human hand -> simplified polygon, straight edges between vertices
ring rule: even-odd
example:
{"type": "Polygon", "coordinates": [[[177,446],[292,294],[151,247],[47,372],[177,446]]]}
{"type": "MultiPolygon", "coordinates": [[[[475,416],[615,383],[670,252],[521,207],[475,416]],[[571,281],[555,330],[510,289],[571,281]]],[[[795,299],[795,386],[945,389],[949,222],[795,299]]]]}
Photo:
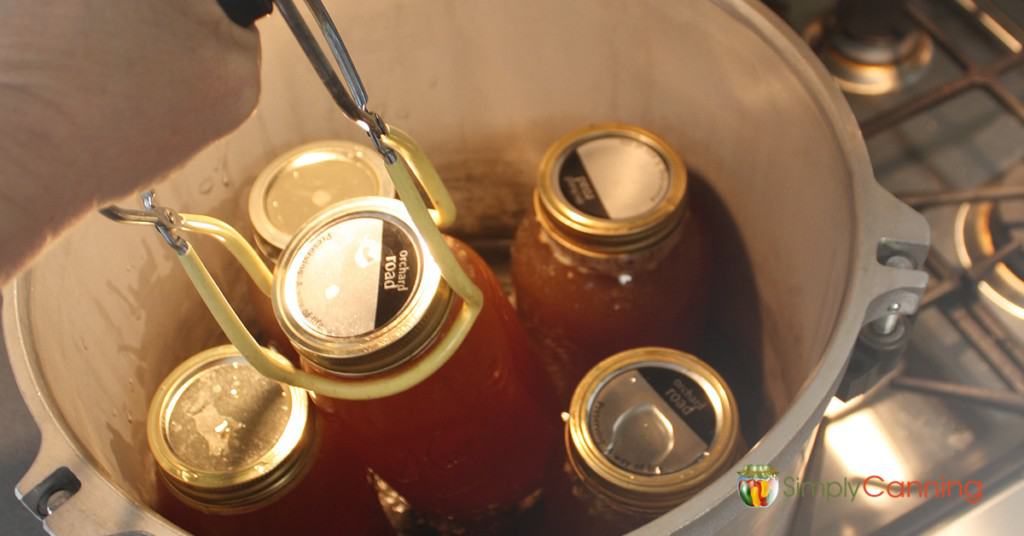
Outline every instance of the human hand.
{"type": "Polygon", "coordinates": [[[235,26],[214,0],[0,0],[0,239],[6,244],[4,258],[0,260],[0,281],[74,219],[99,204],[143,188],[211,142],[235,128],[251,113],[259,94],[259,39],[256,31],[235,26]]]}

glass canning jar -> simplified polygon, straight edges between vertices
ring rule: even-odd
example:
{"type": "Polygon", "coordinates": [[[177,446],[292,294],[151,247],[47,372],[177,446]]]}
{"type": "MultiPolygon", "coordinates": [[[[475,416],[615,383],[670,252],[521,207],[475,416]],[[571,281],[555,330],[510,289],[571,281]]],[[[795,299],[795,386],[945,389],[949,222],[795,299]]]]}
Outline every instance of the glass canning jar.
{"type": "Polygon", "coordinates": [[[686,349],[695,347],[705,323],[711,265],[711,248],[698,211],[688,203],[686,170],[679,156],[661,138],[641,128],[619,124],[602,124],[571,133],[553,145],[543,159],[532,211],[525,217],[518,230],[511,250],[511,273],[518,311],[528,330],[534,336],[562,403],[568,402],[572,389],[588,370],[606,356],[630,348],[652,345],[686,349]]]}
{"type": "MultiPolygon", "coordinates": [[[[496,521],[529,505],[541,488],[545,467],[555,450],[560,426],[556,405],[542,367],[533,354],[527,336],[488,265],[467,245],[447,236],[446,242],[467,274],[484,294],[484,305],[466,338],[448,361],[424,381],[398,394],[369,400],[338,400],[319,395],[315,399],[327,422],[351,438],[360,457],[419,512],[447,526],[460,526],[471,532],[489,529],[496,521]]],[[[304,369],[317,374],[359,381],[399,373],[432,350],[457,316],[462,301],[449,287],[400,201],[363,197],[336,205],[303,227],[281,257],[274,283],[274,309],[285,332],[299,351],[304,369]]]]}

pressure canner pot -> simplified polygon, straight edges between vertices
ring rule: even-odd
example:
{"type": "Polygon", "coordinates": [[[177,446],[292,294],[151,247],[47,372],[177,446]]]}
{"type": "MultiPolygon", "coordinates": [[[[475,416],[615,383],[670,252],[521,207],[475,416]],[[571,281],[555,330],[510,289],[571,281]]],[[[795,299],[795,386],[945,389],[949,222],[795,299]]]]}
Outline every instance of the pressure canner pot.
{"type": "MultiPolygon", "coordinates": [[[[913,313],[927,278],[919,267],[929,247],[925,220],[876,184],[860,131],[838,88],[801,40],[756,0],[596,2],[401,1],[327,2],[372,93],[374,110],[416,137],[447,182],[460,211],[455,233],[468,239],[508,234],[527,206],[544,148],[564,133],[592,122],[617,121],[640,125],[666,138],[717,202],[719,217],[734,229],[733,241],[716,246],[743,284],[718,286],[713,311],[755,342],[758,365],[750,373],[763,401],[748,452],[734,467],[683,504],[638,530],[642,534],[780,531],[789,525],[797,500],[781,500],[766,510],[752,510],[736,497],[736,471],[746,464],[769,464],[783,475],[801,476],[822,414],[840,379],[861,326],[892,312],[913,313]]],[[[41,431],[41,451],[15,491],[54,534],[179,533],[146,505],[155,495],[156,473],[146,450],[145,411],[161,378],[188,356],[225,340],[173,255],[152,232],[114,224],[96,214],[78,224],[3,292],[3,334],[18,386],[41,431]]],[[[256,112],[239,129],[197,155],[158,186],[162,205],[223,218],[247,233],[247,194],[253,178],[275,157],[303,143],[332,137],[367,143],[364,133],[340,115],[282,20],[276,15],[258,21],[263,53],[262,95],[256,112]]],[[[243,271],[222,248],[200,237],[194,244],[244,320],[250,320],[243,271]]]]}

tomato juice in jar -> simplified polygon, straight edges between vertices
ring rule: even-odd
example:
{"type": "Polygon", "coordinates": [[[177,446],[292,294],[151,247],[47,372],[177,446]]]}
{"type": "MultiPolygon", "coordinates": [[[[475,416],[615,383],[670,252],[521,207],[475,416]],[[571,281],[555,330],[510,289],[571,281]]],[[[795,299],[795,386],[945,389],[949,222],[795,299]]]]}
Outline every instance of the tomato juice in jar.
{"type": "MultiPolygon", "coordinates": [[[[369,466],[409,502],[412,508],[446,526],[458,525],[470,532],[490,532],[498,520],[532,504],[541,486],[545,467],[556,448],[560,429],[558,410],[540,362],[534,357],[527,337],[491,270],[469,246],[449,236],[445,239],[463,269],[484,294],[484,305],[472,329],[450,359],[428,379],[401,393],[370,400],[337,400],[318,395],[314,398],[328,425],[343,431],[369,466]]],[[[274,287],[274,309],[284,329],[300,353],[304,368],[320,375],[356,380],[398,374],[429,352],[453,322],[463,303],[441,276],[441,272],[400,201],[364,197],[336,205],[303,227],[282,255],[274,287]]]]}
{"type": "Polygon", "coordinates": [[[661,139],[646,130],[620,123],[592,126],[566,136],[551,147],[543,159],[532,211],[525,217],[516,234],[511,253],[511,273],[519,315],[536,341],[561,401],[567,404],[573,388],[588,370],[606,356],[630,348],[653,345],[685,349],[695,347],[704,325],[711,265],[710,243],[697,213],[689,204],[686,170],[678,155],[661,139]]]}
{"type": "Polygon", "coordinates": [[[565,425],[562,463],[552,471],[530,533],[555,535],[568,534],[610,535],[628,532],[676,507],[724,472],[742,453],[737,408],[732,392],[716,371],[695,356],[669,348],[649,347],[625,351],[605,359],[587,373],[574,392],[565,425]]]}
{"type": "Polygon", "coordinates": [[[175,369],[159,387],[151,406],[147,424],[148,443],[159,468],[157,511],[181,527],[197,535],[306,534],[384,535],[393,533],[367,477],[367,467],[350,455],[343,436],[324,430],[316,413],[309,410],[307,392],[269,380],[251,367],[232,345],[202,351],[175,369]]]}
{"type": "MultiPolygon", "coordinates": [[[[270,163],[256,178],[249,193],[248,212],[253,229],[254,242],[266,261],[273,265],[298,228],[319,212],[334,203],[355,197],[377,195],[389,198],[394,197],[394,189],[383,160],[374,148],[343,140],[323,140],[301,146],[287,152],[270,163]]],[[[249,291],[261,340],[297,362],[297,355],[276,320],[270,300],[250,280],[249,291]]]]}

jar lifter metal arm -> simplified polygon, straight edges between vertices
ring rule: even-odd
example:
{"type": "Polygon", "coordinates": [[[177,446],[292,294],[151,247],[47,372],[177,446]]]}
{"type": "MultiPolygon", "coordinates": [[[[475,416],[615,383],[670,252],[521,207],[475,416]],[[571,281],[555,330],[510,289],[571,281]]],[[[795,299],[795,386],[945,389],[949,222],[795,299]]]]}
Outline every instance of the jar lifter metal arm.
{"type": "MultiPolygon", "coordinates": [[[[400,158],[409,167],[413,177],[418,181],[434,208],[429,210],[436,226],[443,230],[448,228],[456,219],[456,209],[450,195],[432,164],[422,151],[408,135],[400,132],[408,152],[396,154],[397,149],[386,141],[393,127],[384,122],[380,115],[368,109],[368,95],[352,59],[333,21],[321,0],[305,0],[331,50],[347,86],[340,79],[307,25],[293,0],[274,0],[279,11],[328,92],[345,115],[366,131],[374,146],[390,166],[400,158]]],[[[397,183],[404,180],[411,186],[411,180],[396,176],[389,172],[401,199],[408,205],[413,196],[420,198],[417,190],[404,194],[397,183]]]]}
{"type": "Polygon", "coordinates": [[[367,96],[349,55],[325,8],[319,0],[306,0],[321,28],[355,97],[351,96],[336,75],[291,0],[275,0],[283,16],[328,90],[344,113],[367,131],[386,163],[389,174],[416,227],[452,289],[463,300],[458,316],[445,334],[428,353],[398,373],[375,379],[348,380],[318,376],[295,368],[285,361],[268,354],[245,327],[189,242],[175,234],[180,230],[212,236],[225,245],[265,294],[270,295],[272,276],[250,244],[231,225],[211,217],[179,213],[156,204],[153,192],[143,194],[144,211],[111,206],[100,210],[108,218],[122,223],[151,224],[175,252],[204,302],[229,340],[256,369],[269,378],[333,398],[358,400],[380,398],[399,393],[420,383],[445,364],[467,335],[483,306],[483,294],[463,270],[446,244],[440,230],[455,221],[455,206],[436,170],[423,151],[409,135],[384,123],[380,116],[366,109],[367,96]],[[418,190],[426,193],[435,209],[429,211],[418,190]]]}
{"type": "Polygon", "coordinates": [[[257,253],[233,227],[215,218],[194,214],[180,214],[172,209],[157,205],[153,190],[141,194],[145,210],[127,209],[116,206],[111,206],[101,209],[100,213],[112,220],[120,223],[152,225],[168,245],[180,256],[185,255],[192,247],[188,241],[177,234],[179,230],[197,233],[213,237],[223,244],[242,266],[264,294],[269,297],[271,292],[272,274],[257,253]]]}

